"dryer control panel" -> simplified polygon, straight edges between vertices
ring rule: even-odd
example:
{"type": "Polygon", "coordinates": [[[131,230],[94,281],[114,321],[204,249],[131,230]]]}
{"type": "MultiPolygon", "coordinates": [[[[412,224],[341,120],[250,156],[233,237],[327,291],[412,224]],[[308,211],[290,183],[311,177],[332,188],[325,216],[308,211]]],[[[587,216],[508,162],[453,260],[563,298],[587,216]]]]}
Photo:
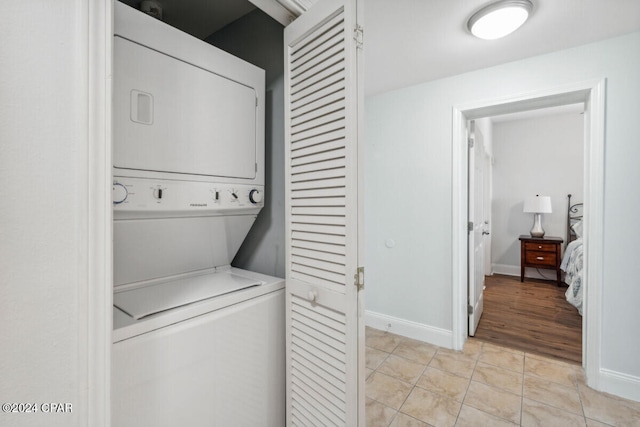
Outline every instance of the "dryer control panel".
{"type": "Polygon", "coordinates": [[[112,188],[112,197],[114,209],[114,214],[117,218],[128,217],[139,217],[175,215],[184,216],[245,214],[258,213],[264,204],[264,187],[255,185],[165,180],[123,177],[114,177],[112,188]]]}

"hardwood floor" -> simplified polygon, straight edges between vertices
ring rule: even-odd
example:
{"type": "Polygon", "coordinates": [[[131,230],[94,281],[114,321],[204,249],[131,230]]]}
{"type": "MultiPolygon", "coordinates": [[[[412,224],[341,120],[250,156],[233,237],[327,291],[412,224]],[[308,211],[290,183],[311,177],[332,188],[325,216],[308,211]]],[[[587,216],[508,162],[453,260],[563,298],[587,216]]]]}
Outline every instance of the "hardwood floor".
{"type": "Polygon", "coordinates": [[[475,337],[480,340],[524,351],[580,363],[582,359],[582,316],[565,299],[566,286],[557,287],[555,282],[531,279],[520,282],[519,277],[496,275],[485,277],[484,310],[475,337]]]}

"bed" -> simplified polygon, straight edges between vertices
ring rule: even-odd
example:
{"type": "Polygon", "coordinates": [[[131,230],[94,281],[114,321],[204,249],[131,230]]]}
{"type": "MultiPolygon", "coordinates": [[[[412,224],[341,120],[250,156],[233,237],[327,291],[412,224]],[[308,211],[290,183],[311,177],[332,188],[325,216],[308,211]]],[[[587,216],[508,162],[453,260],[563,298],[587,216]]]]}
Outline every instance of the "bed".
{"type": "Polygon", "coordinates": [[[565,272],[564,282],[569,286],[565,294],[567,301],[575,307],[582,316],[583,298],[583,272],[584,268],[583,257],[583,203],[578,203],[572,204],[571,199],[571,194],[568,194],[568,200],[566,240],[567,244],[560,268],[565,272]]]}

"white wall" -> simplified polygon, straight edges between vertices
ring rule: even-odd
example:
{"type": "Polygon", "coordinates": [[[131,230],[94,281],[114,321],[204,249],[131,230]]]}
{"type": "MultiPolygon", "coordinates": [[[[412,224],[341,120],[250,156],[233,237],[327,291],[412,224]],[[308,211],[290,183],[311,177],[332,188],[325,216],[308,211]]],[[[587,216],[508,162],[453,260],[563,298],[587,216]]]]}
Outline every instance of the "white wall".
{"type": "Polygon", "coordinates": [[[640,385],[640,340],[634,339],[640,329],[640,316],[636,315],[640,292],[637,280],[640,275],[640,264],[635,259],[634,245],[640,238],[640,229],[632,226],[640,209],[640,192],[633,190],[633,183],[640,182],[640,168],[636,167],[640,154],[640,146],[637,142],[637,119],[640,115],[640,32],[626,36],[443,79],[371,97],[366,100],[366,225],[367,311],[371,316],[383,315],[402,320],[426,331],[437,329],[451,334],[452,325],[452,193],[452,107],[553,88],[577,82],[607,78],[606,110],[604,244],[601,367],[640,385]],[[396,240],[396,246],[388,249],[384,244],[387,239],[396,240]]]}
{"type": "MultiPolygon", "coordinates": [[[[584,138],[584,125],[583,114],[573,113],[495,123],[493,130],[493,148],[494,152],[492,218],[492,260],[494,273],[520,275],[520,246],[519,235],[528,235],[533,223],[533,214],[522,212],[524,199],[539,194],[551,197],[552,213],[542,215],[542,222],[546,236],[557,236],[566,239],[567,194],[572,194],[572,203],[583,202],[584,138]]],[[[555,272],[547,270],[540,270],[547,279],[555,280],[555,272]]],[[[540,277],[536,270],[527,268],[525,274],[529,277],[540,277]]]]}
{"type": "Polygon", "coordinates": [[[43,413],[40,405],[36,414],[0,413],[0,426],[87,426],[88,398],[93,385],[101,386],[103,378],[90,383],[88,365],[89,296],[93,282],[89,274],[90,229],[88,194],[89,142],[88,121],[87,3],[66,0],[50,2],[3,2],[0,18],[0,196],[0,345],[0,402],[33,403],[59,402],[72,404],[73,413],[55,414],[43,413]]]}

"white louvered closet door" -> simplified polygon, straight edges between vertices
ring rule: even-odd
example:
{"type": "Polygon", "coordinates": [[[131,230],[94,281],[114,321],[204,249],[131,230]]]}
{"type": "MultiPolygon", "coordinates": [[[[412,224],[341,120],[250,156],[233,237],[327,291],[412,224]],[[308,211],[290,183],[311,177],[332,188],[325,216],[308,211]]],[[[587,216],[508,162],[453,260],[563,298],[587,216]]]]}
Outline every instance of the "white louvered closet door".
{"type": "Polygon", "coordinates": [[[358,190],[361,173],[358,163],[358,138],[361,122],[361,81],[358,77],[358,59],[361,55],[361,34],[356,31],[358,14],[355,0],[321,0],[285,29],[285,145],[286,224],[287,385],[287,416],[289,426],[364,426],[364,326],[360,318],[362,297],[356,285],[362,250],[362,208],[358,190]]]}

